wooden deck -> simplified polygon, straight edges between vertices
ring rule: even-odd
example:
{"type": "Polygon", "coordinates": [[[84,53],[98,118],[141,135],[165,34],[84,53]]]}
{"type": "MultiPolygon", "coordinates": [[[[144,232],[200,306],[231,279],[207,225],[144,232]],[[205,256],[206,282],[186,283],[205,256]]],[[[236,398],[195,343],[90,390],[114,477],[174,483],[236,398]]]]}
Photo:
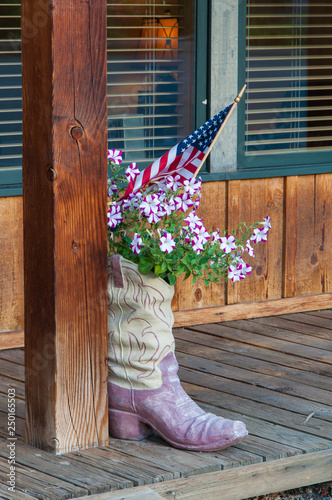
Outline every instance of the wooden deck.
{"type": "Polygon", "coordinates": [[[89,497],[99,499],[158,499],[224,500],[248,498],[257,495],[332,480],[332,310],[314,312],[234,321],[190,327],[175,330],[180,376],[186,391],[205,409],[228,418],[244,420],[251,434],[242,442],[222,452],[205,453],[180,451],[170,447],[156,436],[146,441],[138,442],[111,440],[108,447],[80,451],[60,456],[24,445],[24,370],[23,349],[0,351],[0,499],[57,499],[89,497]],[[13,442],[8,432],[7,411],[8,388],[16,388],[15,492],[8,491],[9,449],[8,444],[13,442]]]}

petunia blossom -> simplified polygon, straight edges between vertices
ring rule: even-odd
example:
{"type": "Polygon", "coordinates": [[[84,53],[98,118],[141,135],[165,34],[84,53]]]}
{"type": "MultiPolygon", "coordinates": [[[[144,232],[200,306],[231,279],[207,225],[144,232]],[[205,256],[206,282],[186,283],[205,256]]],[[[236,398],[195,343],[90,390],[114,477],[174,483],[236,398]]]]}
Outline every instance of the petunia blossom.
{"type": "Polygon", "coordinates": [[[193,178],[189,180],[185,180],[184,183],[183,182],[185,192],[189,194],[191,196],[195,195],[201,188],[201,182],[196,180],[196,178],[193,178]]]}
{"type": "Polygon", "coordinates": [[[138,168],[136,163],[131,163],[131,165],[125,170],[125,174],[128,180],[128,182],[135,180],[136,177],[140,172],[138,168]]]}
{"type": "Polygon", "coordinates": [[[194,213],[196,212],[190,212],[186,218],[184,220],[188,225],[190,229],[194,229],[198,227],[203,225],[203,223],[201,219],[194,213]]]}
{"type": "Polygon", "coordinates": [[[132,241],[130,244],[130,246],[134,254],[139,254],[141,250],[141,246],[143,243],[142,238],[136,233],[134,233],[134,236],[132,241]]]}
{"type": "Polygon", "coordinates": [[[145,196],[139,207],[147,218],[151,213],[157,213],[159,208],[160,202],[157,195],[151,194],[153,195],[148,194],[150,195],[145,196]]]}
{"type": "Polygon", "coordinates": [[[249,256],[254,257],[255,257],[254,250],[250,243],[250,240],[247,240],[246,244],[246,248],[248,252],[249,256]]]}
{"type": "Polygon", "coordinates": [[[122,163],[122,152],[123,151],[114,149],[112,150],[108,150],[108,160],[118,165],[122,163]]]}
{"type": "Polygon", "coordinates": [[[210,236],[210,234],[208,233],[203,225],[201,225],[193,230],[194,233],[199,240],[204,244],[209,240],[210,236]]]}
{"type": "Polygon", "coordinates": [[[174,198],[175,206],[176,204],[176,209],[184,212],[188,211],[186,210],[193,205],[193,201],[190,198],[186,193],[182,193],[174,198]]]}
{"type": "Polygon", "coordinates": [[[261,229],[257,228],[253,230],[255,231],[254,232],[253,234],[250,238],[254,243],[258,243],[261,241],[267,241],[267,237],[268,229],[262,228],[261,229]]]}
{"type": "Polygon", "coordinates": [[[235,238],[233,235],[226,237],[222,237],[220,241],[221,241],[220,247],[227,255],[227,253],[231,253],[232,250],[236,249],[235,238]]]}
{"type": "Polygon", "coordinates": [[[168,233],[165,230],[164,233],[164,237],[163,235],[160,239],[159,245],[162,252],[170,253],[175,247],[175,242],[174,242],[172,234],[168,233]]]}
{"type": "Polygon", "coordinates": [[[121,209],[119,205],[111,205],[110,209],[107,214],[108,219],[107,223],[110,228],[115,228],[122,220],[122,218],[121,209]]]}
{"type": "Polygon", "coordinates": [[[270,216],[267,217],[262,220],[264,221],[260,223],[263,224],[265,230],[266,229],[268,232],[271,227],[270,218],[270,216]]]}
{"type": "Polygon", "coordinates": [[[183,184],[182,183],[179,175],[174,176],[176,177],[171,176],[167,177],[166,180],[166,184],[168,188],[174,191],[176,191],[180,188],[181,188],[183,184]]]}
{"type": "Polygon", "coordinates": [[[113,181],[110,179],[107,180],[108,188],[108,196],[110,196],[110,197],[118,191],[118,188],[114,181],[113,181]]]}

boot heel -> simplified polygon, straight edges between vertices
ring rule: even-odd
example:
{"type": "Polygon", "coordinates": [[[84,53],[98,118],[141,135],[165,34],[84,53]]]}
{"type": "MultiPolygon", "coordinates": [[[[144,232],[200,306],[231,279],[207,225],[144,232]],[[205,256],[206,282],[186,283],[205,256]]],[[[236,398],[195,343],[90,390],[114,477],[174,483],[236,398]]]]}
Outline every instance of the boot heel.
{"type": "Polygon", "coordinates": [[[153,433],[153,429],[148,425],[140,421],[136,415],[121,411],[117,410],[113,410],[109,409],[109,431],[111,436],[118,439],[139,440],[145,439],[153,433]]]}

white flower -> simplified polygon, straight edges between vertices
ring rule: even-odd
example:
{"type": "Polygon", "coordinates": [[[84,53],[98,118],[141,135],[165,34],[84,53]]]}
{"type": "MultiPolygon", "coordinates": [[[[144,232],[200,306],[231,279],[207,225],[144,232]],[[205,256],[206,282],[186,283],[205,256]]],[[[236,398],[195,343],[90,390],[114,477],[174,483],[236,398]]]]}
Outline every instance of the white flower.
{"type": "Polygon", "coordinates": [[[114,228],[121,222],[122,218],[121,209],[119,205],[112,205],[107,213],[108,221],[107,223],[110,228],[114,228]]]}
{"type": "Polygon", "coordinates": [[[268,229],[264,228],[258,229],[257,227],[254,231],[253,235],[249,238],[255,243],[257,243],[261,241],[267,241],[267,237],[268,229]]]}
{"type": "Polygon", "coordinates": [[[108,196],[110,196],[110,197],[118,191],[118,189],[115,183],[115,182],[110,179],[107,180],[108,188],[108,196]]]}
{"type": "Polygon", "coordinates": [[[159,245],[162,252],[170,253],[175,247],[175,243],[171,234],[164,231],[164,236],[161,237],[159,245]]]}
{"type": "Polygon", "coordinates": [[[161,210],[163,210],[165,215],[169,215],[174,211],[176,210],[176,206],[173,198],[168,199],[170,200],[164,200],[166,201],[161,204],[161,210]]]}
{"type": "Polygon", "coordinates": [[[211,234],[212,240],[212,242],[213,244],[219,241],[221,241],[220,232],[220,230],[218,229],[211,234]]]}
{"type": "Polygon", "coordinates": [[[136,203],[136,199],[134,195],[132,194],[131,194],[127,197],[129,198],[124,199],[122,205],[123,209],[126,210],[133,211],[136,207],[137,209],[136,203]]]}
{"type": "Polygon", "coordinates": [[[143,211],[144,215],[148,217],[151,213],[157,213],[159,209],[160,202],[157,195],[151,194],[153,195],[149,195],[145,196],[139,207],[142,211],[143,211]]]}
{"type": "Polygon", "coordinates": [[[174,201],[176,206],[176,209],[185,212],[189,207],[193,205],[193,203],[189,196],[185,193],[184,193],[180,195],[176,197],[175,197],[174,201]]]}
{"type": "Polygon", "coordinates": [[[203,245],[202,239],[194,237],[192,240],[192,247],[194,251],[198,254],[202,251],[204,250],[203,245]]]}
{"type": "Polygon", "coordinates": [[[228,279],[231,279],[233,282],[240,281],[240,270],[238,270],[236,266],[230,265],[228,275],[228,279]]]}
{"type": "Polygon", "coordinates": [[[167,177],[166,180],[166,184],[168,188],[174,191],[177,191],[183,185],[180,180],[180,176],[178,175],[174,176],[176,177],[171,176],[167,177]]]}
{"type": "Polygon", "coordinates": [[[263,224],[265,230],[266,229],[268,232],[271,227],[270,218],[270,216],[269,216],[265,218],[264,218],[263,222],[260,223],[263,224]]]}
{"type": "Polygon", "coordinates": [[[199,191],[201,188],[201,182],[196,180],[197,179],[193,178],[189,180],[185,180],[184,183],[183,182],[185,192],[189,194],[191,196],[195,195],[197,191],[199,191]]]}
{"type": "Polygon", "coordinates": [[[147,216],[147,218],[148,222],[152,224],[155,223],[159,222],[160,220],[159,212],[157,213],[151,212],[149,216],[147,216]]]}
{"type": "Polygon", "coordinates": [[[108,150],[108,160],[118,165],[122,163],[122,152],[123,151],[114,149],[115,150],[108,150]]]}
{"type": "Polygon", "coordinates": [[[250,240],[247,240],[246,244],[246,248],[248,252],[249,256],[254,257],[255,257],[254,250],[250,243],[250,240]]]}
{"type": "Polygon", "coordinates": [[[195,229],[195,228],[203,225],[202,221],[194,212],[190,212],[189,214],[184,220],[188,225],[190,229],[195,229]]]}
{"type": "Polygon", "coordinates": [[[235,238],[234,236],[229,236],[227,237],[222,237],[220,241],[221,241],[220,247],[226,254],[231,252],[232,250],[236,249],[235,238]]]}
{"type": "Polygon", "coordinates": [[[142,240],[142,238],[136,233],[134,233],[134,236],[132,241],[130,244],[130,246],[134,254],[139,254],[141,250],[142,240]]]}
{"type": "Polygon", "coordinates": [[[133,181],[134,181],[136,177],[140,172],[138,168],[136,163],[133,163],[126,169],[125,174],[128,180],[128,182],[133,181]]]}
{"type": "Polygon", "coordinates": [[[210,236],[210,234],[208,233],[203,225],[201,225],[201,226],[194,229],[193,231],[197,238],[204,244],[209,240],[210,236]]]}

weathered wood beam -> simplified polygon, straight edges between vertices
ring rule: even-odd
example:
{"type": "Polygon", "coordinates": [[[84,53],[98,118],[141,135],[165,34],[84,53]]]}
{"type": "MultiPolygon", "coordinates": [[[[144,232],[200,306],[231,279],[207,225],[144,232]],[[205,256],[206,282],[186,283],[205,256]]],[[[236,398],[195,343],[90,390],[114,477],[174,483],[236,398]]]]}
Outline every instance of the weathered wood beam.
{"type": "Polygon", "coordinates": [[[104,493],[90,496],[90,500],[139,500],[143,498],[147,500],[159,500],[171,498],[180,498],[184,500],[201,500],[202,496],[206,500],[214,500],[218,498],[225,500],[239,500],[300,487],[332,480],[332,450],[328,449],[304,455],[259,463],[236,468],[192,476],[163,482],[147,486],[141,486],[114,492],[104,493]]]}
{"type": "Polygon", "coordinates": [[[106,182],[107,178],[106,27],[106,0],[22,0],[23,153],[24,265],[25,306],[26,420],[26,440],[31,445],[61,453],[104,444],[108,442],[107,407],[107,304],[105,293],[107,286],[106,182]]]}
{"type": "Polygon", "coordinates": [[[295,297],[281,299],[242,303],[196,309],[178,311],[174,312],[174,327],[186,326],[204,324],[243,319],[254,318],[316,310],[327,309],[332,308],[332,293],[321,294],[295,297]]]}

